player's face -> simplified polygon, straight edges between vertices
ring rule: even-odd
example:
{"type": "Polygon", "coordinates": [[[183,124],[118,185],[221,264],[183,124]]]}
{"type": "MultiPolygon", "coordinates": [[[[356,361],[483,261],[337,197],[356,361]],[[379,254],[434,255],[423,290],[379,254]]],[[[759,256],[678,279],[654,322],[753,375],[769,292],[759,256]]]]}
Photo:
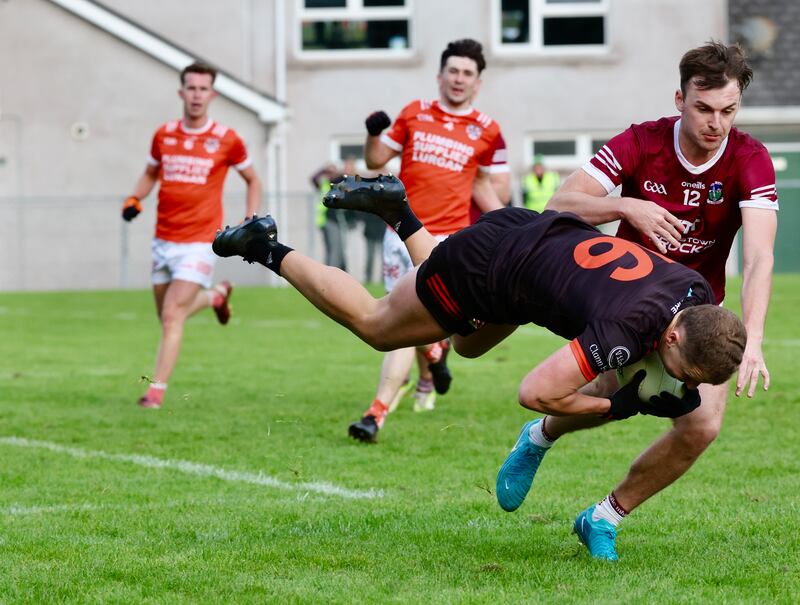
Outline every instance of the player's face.
{"type": "Polygon", "coordinates": [[[179,95],[184,103],[184,117],[189,120],[195,120],[204,119],[208,112],[208,107],[211,101],[216,95],[212,83],[212,76],[208,74],[187,73],[184,78],[184,82],[179,91],[179,95]]]}
{"type": "Polygon", "coordinates": [[[697,368],[688,364],[683,360],[678,347],[667,347],[659,351],[662,362],[669,375],[681,381],[690,389],[697,388],[702,381],[702,376],[697,368]]]}
{"type": "Polygon", "coordinates": [[[690,161],[695,160],[702,163],[713,156],[729,133],[741,101],[741,94],[737,80],[731,80],[723,88],[701,90],[691,81],[687,84],[685,98],[679,89],[675,98],[676,106],[681,115],[680,138],[681,150],[690,161]]]}
{"type": "Polygon", "coordinates": [[[469,106],[473,98],[477,93],[481,82],[476,63],[474,60],[464,57],[450,56],[437,76],[441,101],[451,108],[457,109],[469,106]]]}

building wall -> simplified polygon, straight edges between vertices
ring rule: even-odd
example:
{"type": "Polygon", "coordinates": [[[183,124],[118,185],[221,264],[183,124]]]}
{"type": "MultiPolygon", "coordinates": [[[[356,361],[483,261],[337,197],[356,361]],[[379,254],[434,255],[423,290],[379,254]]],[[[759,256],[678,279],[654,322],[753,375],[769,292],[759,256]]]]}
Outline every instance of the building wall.
{"type": "MultiPolygon", "coordinates": [[[[147,285],[153,199],[145,203],[151,209],[130,226],[127,263],[117,207],[142,171],[154,128],[181,113],[176,72],[46,0],[5,0],[0,3],[0,227],[0,289],[141,286],[147,285]],[[60,248],[56,259],[46,253],[56,240],[60,248]],[[94,238],[94,250],[86,251],[86,238],[94,238]],[[49,230],[33,228],[41,219],[49,230]]],[[[413,1],[413,54],[406,59],[305,60],[294,53],[300,29],[295,17],[299,2],[285,0],[286,94],[291,118],[286,126],[285,197],[288,214],[279,218],[288,229],[287,241],[320,257],[322,247],[313,227],[313,193],[307,177],[330,159],[333,141],[363,142],[365,116],[380,108],[394,116],[413,98],[436,98],[439,55],[449,40],[471,36],[485,43],[488,66],[475,105],[501,123],[515,176],[522,174],[530,157],[530,138],[582,134],[609,136],[636,122],[673,113],[678,61],[685,50],[712,38],[728,38],[728,0],[610,0],[608,53],[596,57],[506,57],[492,44],[493,0],[413,1]]],[[[270,94],[275,91],[274,0],[230,0],[221,11],[219,0],[165,1],[161,0],[101,0],[104,5],[270,94]]],[[[212,117],[236,129],[245,138],[260,174],[266,177],[266,129],[250,112],[221,97],[212,105],[212,117]]],[[[218,275],[232,275],[241,283],[264,283],[263,271],[227,261],[218,275]]],[[[234,173],[226,186],[230,222],[239,221],[244,187],[234,173]]],[[[279,207],[274,197],[267,200],[271,209],[279,207]]]]}
{"type": "MultiPolygon", "coordinates": [[[[153,230],[155,191],[144,203],[147,211],[131,224],[128,234],[129,261],[125,261],[119,214],[120,204],[144,169],[153,133],[161,123],[181,116],[178,73],[45,0],[11,0],[0,3],[0,136],[0,156],[5,158],[0,167],[0,289],[111,288],[123,284],[140,288],[149,284],[149,244],[153,230]]],[[[260,173],[264,173],[267,130],[252,114],[221,96],[213,102],[213,117],[241,133],[260,173]]],[[[244,182],[231,170],[225,188],[229,220],[238,222],[244,213],[244,182]]],[[[242,263],[225,262],[243,283],[264,283],[265,277],[257,271],[243,272],[242,263]]]]}

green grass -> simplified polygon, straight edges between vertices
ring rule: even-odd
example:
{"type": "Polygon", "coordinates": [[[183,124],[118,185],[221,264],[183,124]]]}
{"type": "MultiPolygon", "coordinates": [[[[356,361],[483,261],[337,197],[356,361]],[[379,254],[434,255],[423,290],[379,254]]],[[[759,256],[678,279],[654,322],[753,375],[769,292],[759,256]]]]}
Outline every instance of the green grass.
{"type": "Polygon", "coordinates": [[[643,505],[624,523],[617,545],[622,559],[616,566],[592,561],[569,532],[576,513],[604,496],[624,474],[632,459],[668,425],[663,420],[642,417],[564,438],[543,465],[531,496],[516,514],[503,513],[492,496],[495,473],[529,414],[515,403],[520,377],[562,342],[542,330],[528,326],[479,361],[451,357],[456,381],[431,414],[413,414],[408,400],[389,419],[377,446],[354,443],[345,431],[371,401],[381,357],[287,289],[237,289],[235,318],[227,328],[218,327],[208,311],[188,324],[182,354],[162,411],[141,410],[134,404],[151,369],[159,332],[149,292],[0,294],[0,456],[0,602],[231,603],[796,603],[800,598],[800,432],[798,426],[800,335],[800,276],[779,276],[775,282],[766,349],[773,387],[751,400],[731,400],[722,435],[683,480],[643,505]],[[266,475],[289,485],[272,487],[143,466],[127,458],[133,455],[204,464],[234,472],[266,475]],[[325,495],[307,487],[315,481],[382,496],[371,499],[325,495]],[[24,445],[36,441],[112,455],[105,458],[24,445]]]}

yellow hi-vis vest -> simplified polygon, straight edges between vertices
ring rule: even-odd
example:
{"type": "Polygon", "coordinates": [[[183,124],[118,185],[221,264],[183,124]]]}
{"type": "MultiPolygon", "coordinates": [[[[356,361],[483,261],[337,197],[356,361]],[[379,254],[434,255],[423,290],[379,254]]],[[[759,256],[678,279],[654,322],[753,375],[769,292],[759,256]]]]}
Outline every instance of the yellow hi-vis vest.
{"type": "Polygon", "coordinates": [[[543,211],[547,203],[558,188],[560,179],[558,173],[551,171],[545,171],[540,182],[538,178],[531,172],[525,177],[524,186],[526,191],[524,203],[526,208],[539,212],[543,211]]]}
{"type": "Polygon", "coordinates": [[[324,178],[320,180],[319,193],[320,196],[316,214],[316,226],[320,229],[324,227],[327,221],[327,209],[322,202],[322,200],[327,193],[331,188],[330,179],[324,178]]]}

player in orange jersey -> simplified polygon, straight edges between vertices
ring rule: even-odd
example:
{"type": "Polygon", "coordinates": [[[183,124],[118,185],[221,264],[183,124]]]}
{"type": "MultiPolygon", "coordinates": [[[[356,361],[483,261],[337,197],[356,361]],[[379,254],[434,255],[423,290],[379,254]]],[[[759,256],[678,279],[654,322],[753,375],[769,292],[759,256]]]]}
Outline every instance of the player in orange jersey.
{"type": "MultiPolygon", "coordinates": [[[[469,38],[450,42],[442,54],[437,79],[440,97],[436,100],[414,100],[403,108],[393,124],[387,114],[381,111],[371,114],[366,120],[365,160],[369,169],[380,168],[397,155],[401,156],[400,178],[406,187],[411,207],[432,235],[441,240],[470,224],[470,205],[473,198],[483,211],[501,208],[509,193],[493,187],[492,176],[509,172],[506,147],[498,123],[472,107],[472,100],[479,90],[485,62],[481,44],[469,38]]],[[[372,404],[360,420],[350,425],[349,435],[364,442],[374,442],[388,412],[397,405],[415,356],[415,349],[408,348],[390,352],[385,356],[375,397],[372,404]]],[[[414,410],[421,411],[433,409],[436,392],[445,393],[449,387],[450,375],[444,360],[449,345],[444,341],[432,348],[418,349],[419,377],[416,387],[414,410]]],[[[411,258],[394,230],[386,229],[384,240],[384,283],[388,293],[400,278],[414,268],[411,258]]]]}
{"type": "Polygon", "coordinates": [[[207,307],[213,307],[220,324],[226,324],[230,316],[229,301],[233,287],[228,281],[211,288],[215,258],[210,245],[223,220],[222,188],[228,169],[232,165],[247,183],[246,216],[253,216],[260,208],[261,184],[242,140],[234,131],[215,122],[208,115],[209,104],[217,95],[213,88],[217,70],[203,63],[192,63],[181,72],[181,86],[178,93],[183,102],[183,119],[162,125],[154,135],[148,164],[122,208],[122,218],[129,222],[142,211],[141,202],[160,180],[156,229],[152,247],[153,259],[152,278],[154,297],[162,331],[152,382],[138,402],[144,408],[160,408],[169,378],[173,371],[179,354],[185,319],[207,307]]]}

